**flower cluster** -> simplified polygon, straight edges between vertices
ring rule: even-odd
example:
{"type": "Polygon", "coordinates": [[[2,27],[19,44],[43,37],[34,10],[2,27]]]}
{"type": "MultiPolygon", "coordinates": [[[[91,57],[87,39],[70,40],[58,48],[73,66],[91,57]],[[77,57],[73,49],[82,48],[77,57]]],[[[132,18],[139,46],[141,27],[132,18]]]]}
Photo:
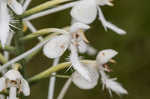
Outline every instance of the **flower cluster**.
{"type": "Polygon", "coordinates": [[[103,85],[103,87],[106,87],[109,91],[110,95],[112,90],[113,91],[118,94],[127,94],[127,92],[119,83],[114,80],[116,80],[115,78],[111,79],[105,72],[109,72],[111,71],[107,65],[106,63],[110,61],[118,52],[114,50],[110,49],[104,50],[99,52],[96,59],[96,64],[84,64],[80,62],[80,57],[78,56],[78,52],[86,52],[88,48],[86,47],[88,42],[89,42],[85,36],[84,34],[85,30],[89,29],[90,27],[88,24],[92,23],[95,19],[98,11],[99,17],[105,29],[109,28],[119,34],[123,34],[127,33],[123,30],[112,24],[105,19],[100,8],[99,9],[98,5],[102,6],[105,5],[113,6],[111,2],[107,0],[81,0],[73,7],[71,11],[71,15],[73,19],[73,22],[68,33],[66,33],[67,31],[60,35],[55,37],[48,42],[44,47],[43,51],[45,55],[49,58],[56,58],[62,56],[64,52],[68,49],[71,51],[70,58],[70,63],[71,61],[73,67],[76,71],[71,76],[73,83],[82,89],[90,89],[94,88],[97,84],[99,77],[99,73],[101,76],[101,81],[103,85]]]}
{"type": "MultiPolygon", "coordinates": [[[[101,9],[101,6],[113,6],[112,0],[79,0],[70,2],[63,5],[52,8],[52,6],[57,4],[66,2],[71,0],[54,0],[48,1],[44,4],[42,4],[28,11],[25,11],[32,0],[0,0],[0,40],[3,50],[9,41],[11,43],[9,39],[14,37],[9,35],[13,32],[11,27],[16,27],[12,25],[12,18],[15,17],[19,20],[19,24],[26,23],[21,26],[27,27],[33,32],[38,32],[34,33],[28,35],[24,37],[19,38],[15,42],[15,48],[18,50],[22,49],[22,44],[19,48],[20,41],[26,38],[30,39],[36,37],[42,42],[36,46],[28,51],[18,56],[18,52],[15,58],[9,61],[9,52],[4,51],[4,57],[7,60],[1,62],[5,64],[0,68],[0,71],[4,75],[0,79],[0,91],[5,93],[6,91],[10,94],[5,96],[8,99],[19,99],[19,94],[23,92],[24,96],[30,96],[30,88],[28,83],[17,69],[13,69],[6,71],[2,71],[6,68],[10,66],[20,60],[30,55],[36,54],[37,50],[43,47],[43,54],[47,57],[54,60],[53,65],[57,65],[61,57],[62,57],[66,50],[70,51],[69,58],[69,62],[71,63],[70,67],[73,67],[74,71],[70,77],[71,81],[78,87],[86,90],[94,88],[98,83],[99,79],[101,79],[102,87],[108,89],[109,93],[112,94],[112,91],[119,95],[122,94],[128,94],[127,90],[123,88],[121,84],[116,81],[116,78],[110,78],[108,74],[111,70],[107,63],[109,62],[113,63],[115,62],[112,58],[116,56],[118,52],[112,49],[107,49],[103,50],[98,53],[95,61],[87,63],[81,62],[81,57],[80,59],[79,53],[86,53],[89,55],[94,55],[97,53],[97,49],[93,48],[89,43],[88,39],[85,35],[86,31],[90,29],[90,24],[98,18],[101,22],[106,32],[109,28],[110,29],[118,34],[123,35],[127,32],[118,27],[110,22],[106,20],[101,9]],[[72,18],[71,24],[68,29],[48,28],[48,32],[44,30],[38,31],[36,29],[30,22],[30,20],[38,17],[59,11],[63,10],[70,7],[72,7],[70,14],[72,18]],[[45,38],[41,36],[50,32],[56,32],[53,36],[45,38]]],[[[53,99],[53,96],[55,79],[51,79],[53,83],[50,83],[50,88],[49,86],[51,92],[49,92],[50,96],[48,99],[53,99]]],[[[4,99],[5,97],[4,95],[0,95],[0,98],[4,99]]],[[[25,32],[26,28],[23,30],[18,30],[24,32],[25,32]]],[[[57,99],[62,99],[61,95],[60,98],[57,99]]],[[[24,66],[21,62],[20,64],[24,66]]],[[[34,77],[37,79],[39,78],[34,77]]]]}

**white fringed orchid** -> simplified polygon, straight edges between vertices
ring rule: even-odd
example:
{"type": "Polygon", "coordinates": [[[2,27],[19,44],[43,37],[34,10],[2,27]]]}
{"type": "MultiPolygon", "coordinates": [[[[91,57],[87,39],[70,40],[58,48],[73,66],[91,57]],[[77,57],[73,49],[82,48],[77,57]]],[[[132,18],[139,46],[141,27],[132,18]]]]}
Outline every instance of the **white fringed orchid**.
{"type": "Polygon", "coordinates": [[[22,93],[26,96],[29,96],[30,94],[30,88],[28,84],[28,83],[17,70],[9,70],[4,76],[0,78],[0,91],[2,91],[8,88],[9,88],[9,95],[8,99],[17,99],[17,93],[24,92],[22,93]]]}
{"type": "Polygon", "coordinates": [[[91,89],[95,87],[97,85],[99,76],[98,72],[99,74],[100,72],[101,77],[102,85],[103,83],[103,88],[106,87],[109,91],[110,95],[112,90],[113,91],[119,95],[122,94],[127,94],[126,88],[125,90],[119,83],[115,81],[117,79],[115,78],[109,78],[108,74],[107,76],[105,72],[105,71],[109,71],[108,67],[105,66],[107,62],[111,61],[112,63],[112,58],[117,55],[117,52],[115,50],[109,49],[104,50],[100,51],[98,55],[97,54],[96,63],[87,64],[83,64],[83,66],[85,66],[89,72],[92,79],[92,81],[90,82],[83,78],[77,71],[72,74],[72,80],[75,85],[81,89],[91,89]]]}
{"type": "Polygon", "coordinates": [[[123,35],[127,33],[123,30],[114,25],[105,19],[105,18],[102,12],[100,7],[98,6],[102,6],[109,5],[107,6],[112,6],[114,5],[110,2],[113,0],[81,0],[72,8],[71,13],[72,18],[73,16],[73,20],[87,24],[89,24],[93,22],[96,18],[96,17],[98,13],[99,19],[102,23],[102,24],[106,31],[107,31],[107,27],[108,28],[121,35],[123,35]]]}
{"type": "Polygon", "coordinates": [[[4,47],[7,41],[8,35],[9,37],[10,30],[9,32],[10,28],[10,26],[9,28],[11,18],[9,17],[12,15],[9,15],[9,10],[7,6],[8,5],[15,13],[19,15],[23,13],[23,9],[21,5],[15,0],[0,0],[0,39],[2,46],[3,47],[4,47]]]}
{"type": "Polygon", "coordinates": [[[82,23],[75,23],[70,27],[70,31],[67,33],[65,33],[59,36],[53,37],[53,39],[51,40],[44,46],[43,51],[45,55],[49,58],[56,58],[62,56],[64,52],[68,49],[70,49],[71,53],[70,56],[70,60],[74,69],[78,71],[86,80],[90,81],[92,79],[89,76],[88,70],[86,70],[86,68],[80,63],[80,59],[78,55],[78,49],[79,45],[78,47],[80,41],[84,41],[87,42],[87,40],[84,35],[83,33],[85,29],[86,30],[90,28],[89,26],[82,23]]]}

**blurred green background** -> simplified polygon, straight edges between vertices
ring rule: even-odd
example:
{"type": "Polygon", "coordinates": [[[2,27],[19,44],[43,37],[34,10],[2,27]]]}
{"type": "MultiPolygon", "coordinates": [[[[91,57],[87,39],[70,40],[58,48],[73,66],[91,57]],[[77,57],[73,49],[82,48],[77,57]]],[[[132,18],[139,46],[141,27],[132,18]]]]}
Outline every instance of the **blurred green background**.
{"type": "MultiPolygon", "coordinates": [[[[91,25],[91,29],[87,31],[87,36],[90,41],[90,44],[94,47],[99,50],[111,48],[117,50],[119,53],[117,57],[116,56],[117,64],[112,64],[113,73],[111,73],[112,77],[117,77],[119,82],[127,89],[129,94],[124,96],[119,97],[113,93],[113,99],[150,99],[150,42],[150,4],[150,0],[114,0],[115,7],[102,7],[105,17],[114,24],[127,31],[127,35],[123,36],[118,35],[110,30],[106,33],[99,20],[97,20],[91,25]]],[[[60,28],[69,25],[71,21],[71,18],[69,13],[70,9],[68,9],[63,11],[33,20],[32,23],[39,29],[50,27],[55,27],[60,28]]],[[[108,91],[102,91],[101,84],[101,82],[95,89],[89,90],[81,90],[72,84],[67,93],[64,99],[112,99],[109,95],[108,91]]],[[[27,66],[27,70],[28,78],[46,69],[51,66],[52,61],[45,57],[41,52],[33,59],[30,62],[27,66]]],[[[31,96],[27,99],[47,99],[48,85],[49,79],[45,79],[32,86],[31,91],[31,96]]],[[[59,93],[62,87],[66,80],[67,79],[63,79],[59,78],[57,80],[55,94],[55,99],[59,93]]],[[[29,7],[33,7],[37,5],[46,1],[47,0],[33,0],[29,7]]],[[[30,48],[35,45],[38,41],[33,40],[25,43],[30,48]]],[[[94,59],[95,56],[89,57],[87,54],[83,57],[88,60],[89,58],[94,59]]],[[[69,56],[66,54],[64,59],[63,57],[61,61],[63,61],[69,56]]],[[[62,71],[61,74],[65,71],[62,71]]]]}

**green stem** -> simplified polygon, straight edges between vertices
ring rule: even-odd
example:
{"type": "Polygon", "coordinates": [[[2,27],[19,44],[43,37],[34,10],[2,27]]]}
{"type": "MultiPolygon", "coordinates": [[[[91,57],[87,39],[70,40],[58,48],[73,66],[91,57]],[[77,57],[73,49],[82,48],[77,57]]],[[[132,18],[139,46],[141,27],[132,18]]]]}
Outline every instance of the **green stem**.
{"type": "Polygon", "coordinates": [[[22,17],[26,17],[34,14],[42,11],[50,8],[57,5],[65,2],[69,1],[71,0],[50,0],[52,1],[48,1],[31,9],[30,9],[23,13],[24,14],[20,16],[22,17]]]}
{"type": "MultiPolygon", "coordinates": [[[[46,70],[28,79],[29,83],[33,83],[45,78],[49,77],[53,72],[56,72],[65,68],[71,66],[71,62],[64,62],[66,63],[62,63],[55,66],[53,66],[46,70]]],[[[86,64],[89,64],[94,63],[95,65],[95,61],[91,60],[84,60],[80,61],[86,64]]]]}
{"type": "MultiPolygon", "coordinates": [[[[16,51],[16,57],[25,52],[24,43],[23,41],[20,41],[20,38],[24,36],[23,27],[23,22],[22,18],[18,17],[16,18],[18,21],[17,25],[16,23],[17,28],[20,28],[18,29],[17,29],[15,35],[14,36],[14,40],[16,51]]],[[[26,77],[25,71],[26,65],[26,63],[24,59],[21,60],[17,63],[21,64],[22,68],[21,67],[20,72],[23,76],[24,77],[26,77]]],[[[15,64],[13,68],[19,69],[19,65],[17,64],[15,64]]],[[[22,95],[19,97],[22,99],[24,99],[24,96],[22,95]]]]}
{"type": "Polygon", "coordinates": [[[6,96],[10,96],[9,95],[8,91],[1,91],[0,94],[2,94],[6,96]]]}
{"type": "Polygon", "coordinates": [[[24,37],[20,38],[21,41],[28,40],[39,37],[40,36],[41,36],[52,33],[52,32],[56,32],[56,29],[54,28],[45,28],[47,29],[43,29],[36,31],[38,32],[31,33],[28,35],[24,37]]]}
{"type": "Polygon", "coordinates": [[[15,42],[16,53],[16,57],[17,56],[24,52],[24,45],[22,41],[21,43],[19,38],[20,38],[24,36],[22,29],[22,24],[21,19],[19,19],[20,21],[17,27],[21,29],[17,30],[14,38],[15,42]]]}
{"type": "MultiPolygon", "coordinates": [[[[21,39],[20,38],[24,36],[23,29],[23,27],[22,18],[18,18],[16,19],[20,21],[18,22],[17,27],[20,28],[16,30],[16,33],[14,37],[16,52],[16,56],[20,56],[19,55],[25,52],[24,46],[24,42],[19,40],[21,39]]],[[[20,71],[23,76],[25,76],[25,71],[24,73],[25,69],[25,60],[24,59],[18,62],[22,65],[22,69],[20,71]]]]}
{"type": "Polygon", "coordinates": [[[15,52],[17,50],[12,46],[5,45],[5,46],[3,49],[1,43],[0,45],[0,49],[5,50],[11,52],[15,52]]]}

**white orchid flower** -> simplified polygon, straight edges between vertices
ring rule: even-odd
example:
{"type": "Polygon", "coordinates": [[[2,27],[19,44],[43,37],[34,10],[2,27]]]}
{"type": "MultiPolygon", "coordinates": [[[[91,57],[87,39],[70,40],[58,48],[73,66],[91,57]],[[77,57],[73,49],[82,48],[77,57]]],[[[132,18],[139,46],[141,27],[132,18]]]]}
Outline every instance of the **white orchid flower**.
{"type": "Polygon", "coordinates": [[[113,3],[112,5],[111,0],[81,0],[72,8],[71,13],[72,18],[73,16],[73,20],[83,23],[88,24],[92,23],[96,18],[97,14],[99,15],[99,19],[102,23],[102,24],[104,27],[106,31],[107,29],[108,28],[121,35],[125,34],[127,33],[123,30],[114,25],[106,20],[102,12],[100,7],[98,6],[105,6],[103,5],[113,6],[113,3]]]}
{"type": "MultiPolygon", "coordinates": [[[[54,37],[44,46],[43,51],[45,55],[49,58],[56,58],[62,56],[64,52],[68,49],[72,42],[73,38],[73,36],[75,36],[77,34],[79,36],[77,33],[80,29],[89,29],[89,26],[81,23],[75,23],[70,27],[70,31],[69,32],[62,30],[61,33],[63,35],[56,36],[54,37]]],[[[82,40],[81,37],[77,37],[81,39],[79,40],[82,40]]],[[[61,31],[56,31],[59,32],[61,31]]]]}
{"type": "Polygon", "coordinates": [[[89,72],[91,78],[92,78],[91,82],[88,81],[84,78],[76,71],[73,73],[71,77],[74,84],[81,89],[84,89],[85,90],[94,88],[97,84],[98,83],[99,73],[100,73],[101,77],[102,85],[103,83],[103,88],[106,87],[109,91],[110,95],[112,90],[113,91],[119,95],[122,94],[127,94],[126,88],[125,90],[116,80],[116,78],[110,78],[108,77],[110,76],[106,75],[105,70],[107,71],[108,68],[102,66],[111,60],[115,55],[117,55],[118,52],[114,51],[116,50],[108,49],[107,49],[105,50],[100,51],[98,55],[97,54],[96,63],[87,64],[83,64],[83,66],[85,66],[89,72]]]}
{"type": "Polygon", "coordinates": [[[11,19],[11,15],[9,15],[9,10],[7,6],[8,4],[9,6],[15,13],[19,15],[23,13],[23,9],[21,5],[15,0],[0,0],[0,39],[2,46],[3,47],[4,47],[7,41],[7,39],[9,35],[10,31],[10,27],[9,27],[11,19]]]}
{"type": "Polygon", "coordinates": [[[9,88],[9,95],[8,99],[17,99],[17,93],[20,92],[24,92],[22,93],[26,96],[29,96],[30,94],[30,88],[28,84],[28,83],[17,70],[9,70],[4,76],[0,78],[0,91],[2,91],[8,88],[9,88]]]}
{"type": "Polygon", "coordinates": [[[88,70],[83,66],[82,67],[82,63],[80,63],[80,59],[78,55],[78,43],[83,40],[83,41],[87,41],[85,37],[83,35],[83,31],[88,29],[90,28],[89,26],[82,23],[75,23],[70,27],[70,31],[67,33],[61,34],[63,35],[57,36],[55,37],[51,40],[44,46],[43,51],[46,57],[47,56],[49,58],[56,58],[62,56],[64,52],[68,49],[70,49],[71,53],[70,56],[70,60],[74,69],[78,71],[85,79],[90,81],[92,79],[89,76],[88,70]]]}

